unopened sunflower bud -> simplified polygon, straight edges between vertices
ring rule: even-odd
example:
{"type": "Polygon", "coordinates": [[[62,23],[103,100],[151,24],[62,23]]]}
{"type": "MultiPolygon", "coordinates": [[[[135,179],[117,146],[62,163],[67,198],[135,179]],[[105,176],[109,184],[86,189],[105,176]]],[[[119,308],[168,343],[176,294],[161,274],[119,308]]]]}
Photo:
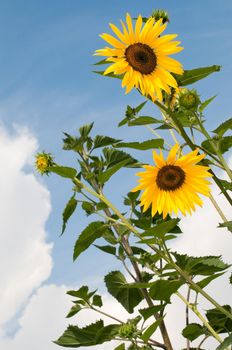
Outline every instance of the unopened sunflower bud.
{"type": "Polygon", "coordinates": [[[169,18],[168,12],[167,12],[163,10],[157,9],[156,11],[155,9],[152,13],[152,17],[156,20],[154,21],[157,21],[162,18],[162,20],[163,24],[170,21],[169,18]]]}
{"type": "Polygon", "coordinates": [[[50,167],[54,165],[53,158],[50,153],[47,153],[43,152],[41,153],[37,153],[35,157],[35,167],[38,172],[42,175],[47,174],[48,176],[49,172],[49,167],[50,167]]]}
{"type": "Polygon", "coordinates": [[[121,338],[125,338],[129,339],[133,338],[133,337],[135,334],[137,330],[136,326],[132,323],[128,322],[130,323],[123,324],[123,325],[119,327],[118,334],[121,338]]]}
{"type": "Polygon", "coordinates": [[[201,101],[196,91],[194,90],[190,90],[183,88],[180,91],[179,95],[178,100],[179,107],[184,109],[189,110],[196,111],[201,101]]]}

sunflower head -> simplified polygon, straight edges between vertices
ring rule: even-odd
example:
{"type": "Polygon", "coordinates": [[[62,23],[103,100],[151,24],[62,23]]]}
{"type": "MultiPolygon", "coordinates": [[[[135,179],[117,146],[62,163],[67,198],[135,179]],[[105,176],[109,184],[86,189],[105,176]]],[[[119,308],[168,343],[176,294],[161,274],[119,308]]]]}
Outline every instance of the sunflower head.
{"type": "Polygon", "coordinates": [[[157,21],[154,17],[150,17],[144,25],[141,15],[138,16],[134,28],[132,22],[131,16],[127,14],[125,23],[121,21],[122,27],[122,31],[112,23],[110,26],[116,37],[105,33],[99,36],[112,46],[96,50],[95,55],[105,56],[107,62],[111,63],[104,73],[106,75],[110,73],[117,75],[122,75],[122,87],[126,87],[126,93],[130,92],[133,88],[139,89],[142,94],[149,97],[154,100],[157,98],[162,101],[162,90],[170,95],[171,87],[177,88],[177,82],[171,73],[180,74],[184,73],[182,66],[178,61],[168,56],[181,51],[182,47],[179,46],[180,42],[172,40],[178,35],[170,34],[161,36],[167,25],[164,21],[162,15],[157,21]]]}
{"type": "Polygon", "coordinates": [[[183,156],[179,156],[179,145],[177,144],[172,147],[166,160],[163,157],[162,152],[158,155],[156,151],[153,151],[153,158],[156,166],[148,165],[144,165],[143,167],[146,171],[135,174],[140,177],[139,181],[139,185],[132,190],[134,192],[139,190],[143,191],[140,201],[140,205],[143,206],[143,211],[146,211],[151,206],[152,217],[157,213],[162,214],[164,219],[168,214],[172,215],[173,211],[177,215],[179,211],[184,215],[187,213],[191,214],[195,209],[195,205],[202,206],[203,203],[198,194],[209,196],[210,192],[209,186],[210,182],[205,178],[213,176],[208,171],[209,168],[198,164],[205,156],[204,154],[198,156],[198,149],[195,150],[183,156]]]}
{"type": "Polygon", "coordinates": [[[54,165],[53,158],[50,153],[47,153],[43,152],[41,153],[37,153],[35,157],[35,167],[38,172],[42,175],[46,174],[47,176],[49,173],[49,167],[53,166],[54,165]]]}

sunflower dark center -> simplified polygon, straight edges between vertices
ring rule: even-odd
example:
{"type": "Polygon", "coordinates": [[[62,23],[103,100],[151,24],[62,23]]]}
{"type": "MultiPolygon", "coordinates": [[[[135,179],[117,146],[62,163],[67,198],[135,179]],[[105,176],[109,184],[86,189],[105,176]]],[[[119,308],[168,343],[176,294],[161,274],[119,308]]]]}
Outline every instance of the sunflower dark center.
{"type": "Polygon", "coordinates": [[[185,172],[178,166],[170,165],[166,165],[161,168],[158,172],[156,180],[157,186],[162,190],[169,191],[173,191],[181,187],[185,180],[185,172]]]}
{"type": "Polygon", "coordinates": [[[152,48],[145,44],[140,43],[136,43],[127,47],[126,52],[125,50],[125,55],[128,62],[133,69],[140,72],[141,73],[146,75],[152,73],[156,67],[157,63],[157,58],[152,48]]]}

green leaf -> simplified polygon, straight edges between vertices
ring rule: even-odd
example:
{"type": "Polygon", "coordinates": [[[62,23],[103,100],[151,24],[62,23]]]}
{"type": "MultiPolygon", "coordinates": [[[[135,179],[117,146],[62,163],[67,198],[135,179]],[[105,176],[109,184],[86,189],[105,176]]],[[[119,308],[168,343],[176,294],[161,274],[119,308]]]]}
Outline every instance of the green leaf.
{"type": "Polygon", "coordinates": [[[75,259],[90,246],[94,241],[102,236],[104,232],[106,232],[108,229],[104,222],[102,222],[96,221],[98,222],[93,222],[91,223],[82,231],[75,244],[73,256],[73,260],[77,260],[75,259]]]}
{"type": "Polygon", "coordinates": [[[128,122],[128,125],[131,126],[135,126],[151,124],[159,123],[163,123],[163,120],[159,120],[149,116],[141,116],[133,120],[128,122]]]}
{"type": "Polygon", "coordinates": [[[136,107],[134,109],[135,113],[139,113],[142,108],[144,107],[147,102],[148,101],[145,101],[143,102],[136,107]]]}
{"type": "Polygon", "coordinates": [[[142,142],[122,142],[115,145],[115,147],[123,147],[135,149],[140,150],[146,150],[156,148],[163,148],[164,140],[162,139],[153,139],[142,142]]]}
{"type": "Polygon", "coordinates": [[[218,177],[218,179],[226,190],[228,190],[232,191],[232,183],[227,181],[223,179],[219,179],[218,177]]]}
{"type": "Polygon", "coordinates": [[[66,295],[67,294],[77,298],[81,299],[85,301],[88,301],[89,299],[89,292],[88,294],[89,289],[88,286],[83,286],[81,287],[77,290],[73,290],[67,291],[66,295]]]}
{"type": "Polygon", "coordinates": [[[93,71],[93,73],[94,73],[105,76],[105,77],[116,78],[122,80],[123,76],[123,74],[117,75],[113,73],[110,73],[105,75],[104,72],[106,71],[93,71]]]}
{"type": "Polygon", "coordinates": [[[83,328],[79,328],[78,326],[74,326],[70,325],[68,327],[60,338],[56,341],[53,343],[66,347],[76,347],[87,346],[96,345],[96,335],[98,331],[104,327],[103,321],[101,320],[98,321],[87,326],[83,328]]]}
{"type": "Polygon", "coordinates": [[[179,280],[156,280],[158,281],[152,283],[152,287],[150,289],[149,293],[152,299],[157,300],[163,300],[167,302],[170,302],[170,298],[172,294],[176,292],[184,282],[179,280]]]}
{"type": "Polygon", "coordinates": [[[121,344],[114,349],[115,350],[125,350],[125,344],[123,343],[121,344]]]}
{"type": "Polygon", "coordinates": [[[77,200],[74,198],[74,194],[70,199],[66,205],[66,206],[62,214],[63,220],[62,230],[61,235],[64,233],[66,226],[67,223],[70,218],[74,212],[76,208],[77,204],[77,200]]]}
{"type": "Polygon", "coordinates": [[[92,124],[87,124],[79,128],[80,135],[85,139],[86,139],[90,132],[94,124],[94,122],[90,123],[92,124]]]}
{"type": "Polygon", "coordinates": [[[96,295],[93,296],[92,304],[95,306],[101,307],[103,305],[101,296],[96,294],[96,295]]]}
{"type": "Polygon", "coordinates": [[[102,65],[109,64],[109,63],[106,59],[102,59],[104,60],[101,60],[93,64],[94,65],[102,65]]]}
{"type": "Polygon", "coordinates": [[[103,153],[105,157],[107,165],[107,168],[109,168],[117,164],[122,161],[127,159],[128,161],[126,167],[139,167],[141,166],[140,163],[129,154],[123,151],[114,149],[115,148],[104,148],[103,151],[103,153]]]}
{"type": "Polygon", "coordinates": [[[214,148],[211,143],[214,142],[216,146],[222,154],[228,151],[232,146],[232,136],[226,136],[219,139],[213,138],[211,140],[207,140],[203,141],[201,145],[212,154],[216,154],[214,148]]]}
{"type": "MultiPolygon", "coordinates": [[[[206,316],[210,324],[214,329],[216,332],[220,333],[231,332],[232,330],[232,320],[226,316],[226,315],[216,308],[205,311],[207,312],[206,313],[206,316]]],[[[228,305],[223,305],[223,308],[227,310],[228,312],[232,314],[232,310],[230,306],[228,305]]]]}
{"type": "Polygon", "coordinates": [[[172,219],[167,221],[166,221],[159,224],[147,230],[143,233],[141,235],[142,237],[153,236],[160,238],[163,238],[166,233],[174,232],[175,230],[172,229],[176,228],[177,224],[179,221],[179,219],[172,219]]]}
{"type": "Polygon", "coordinates": [[[114,255],[116,255],[116,248],[108,245],[105,246],[93,245],[104,252],[114,255]]]}
{"type": "Polygon", "coordinates": [[[221,67],[222,66],[214,65],[213,66],[203,67],[190,70],[185,70],[183,75],[175,75],[174,73],[175,78],[177,81],[179,86],[184,86],[192,84],[199,80],[200,80],[215,72],[216,72],[220,71],[221,67]]]}
{"type": "Polygon", "coordinates": [[[232,343],[232,334],[229,335],[229,336],[225,338],[223,342],[215,349],[217,350],[226,350],[232,343]]]}
{"type": "Polygon", "coordinates": [[[82,203],[82,208],[86,213],[87,215],[91,215],[95,210],[94,204],[90,202],[84,201],[82,203]]]}
{"type": "Polygon", "coordinates": [[[119,271],[112,271],[112,272],[105,276],[105,283],[109,293],[118,300],[129,313],[133,313],[134,307],[138,305],[143,299],[142,295],[138,289],[131,289],[124,286],[128,284],[123,274],[119,271]]]}
{"type": "Polygon", "coordinates": [[[81,311],[82,308],[81,307],[79,304],[75,304],[74,307],[73,305],[66,317],[67,318],[68,318],[72,317],[80,311],[81,311]]]}
{"type": "Polygon", "coordinates": [[[205,331],[203,327],[199,324],[195,323],[191,323],[184,328],[182,332],[182,335],[189,340],[192,341],[196,339],[200,336],[205,334],[205,331]]]}
{"type": "Polygon", "coordinates": [[[121,140],[112,138],[107,136],[98,135],[94,138],[93,143],[94,141],[93,148],[94,149],[101,147],[106,147],[104,146],[112,145],[121,141],[123,140],[121,140]]]}
{"type": "Polygon", "coordinates": [[[217,278],[224,274],[224,272],[220,273],[209,276],[198,282],[197,283],[198,286],[203,289],[204,288],[212,281],[217,278]]]}
{"type": "Polygon", "coordinates": [[[162,316],[149,326],[146,330],[141,336],[141,337],[145,343],[146,342],[147,342],[152,335],[154,333],[161,323],[165,316],[162,316]]]}
{"type": "Polygon", "coordinates": [[[143,316],[144,320],[145,321],[150,318],[150,317],[155,315],[157,313],[164,309],[165,305],[166,304],[161,304],[163,305],[157,305],[147,308],[143,309],[139,309],[139,313],[143,316]]]}
{"type": "Polygon", "coordinates": [[[220,223],[218,227],[221,227],[219,228],[223,227],[227,227],[227,228],[231,233],[232,231],[232,221],[228,221],[224,223],[220,223]]]}
{"type": "Polygon", "coordinates": [[[202,103],[201,104],[199,108],[199,111],[202,112],[203,112],[206,107],[215,99],[217,95],[214,96],[206,100],[202,103]]]}
{"type": "Polygon", "coordinates": [[[222,137],[226,131],[231,130],[232,130],[232,118],[231,118],[227,120],[218,126],[213,132],[217,134],[218,134],[219,137],[222,137]]]}
{"type": "Polygon", "coordinates": [[[176,264],[185,271],[189,273],[191,275],[211,275],[214,273],[221,272],[227,269],[230,265],[226,264],[221,260],[221,256],[213,256],[197,257],[193,257],[179,254],[175,252],[173,253],[172,253],[176,259],[176,264]]]}
{"type": "Polygon", "coordinates": [[[124,167],[131,161],[127,159],[126,159],[122,161],[113,166],[105,171],[100,173],[98,177],[100,183],[102,184],[108,181],[111,177],[113,175],[119,170],[123,167],[124,167]]]}
{"type": "Polygon", "coordinates": [[[97,345],[109,341],[113,339],[117,333],[119,326],[115,324],[105,326],[102,319],[83,328],[76,326],[69,325],[67,329],[60,338],[53,343],[66,347],[76,347],[76,348],[84,346],[87,347],[97,345]]]}
{"type": "Polygon", "coordinates": [[[70,167],[58,166],[52,166],[54,167],[49,167],[49,171],[50,171],[57,174],[58,175],[66,178],[70,178],[73,179],[75,177],[77,172],[76,169],[70,167]]]}

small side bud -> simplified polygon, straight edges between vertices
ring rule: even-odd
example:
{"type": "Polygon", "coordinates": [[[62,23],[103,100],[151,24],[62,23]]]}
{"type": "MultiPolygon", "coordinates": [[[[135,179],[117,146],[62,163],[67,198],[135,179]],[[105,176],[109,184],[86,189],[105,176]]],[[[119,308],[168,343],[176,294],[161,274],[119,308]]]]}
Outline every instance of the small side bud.
{"type": "Polygon", "coordinates": [[[35,157],[35,169],[42,175],[46,174],[47,176],[49,173],[49,167],[53,166],[56,163],[54,163],[52,155],[49,153],[41,152],[43,153],[37,153],[35,157]]]}
{"type": "Polygon", "coordinates": [[[158,10],[154,10],[152,13],[152,17],[156,20],[154,21],[157,21],[162,18],[162,20],[163,24],[167,22],[170,22],[168,12],[160,9],[156,9],[158,10]]]}
{"type": "Polygon", "coordinates": [[[182,88],[180,91],[178,98],[178,104],[181,109],[196,111],[198,107],[201,102],[199,96],[196,91],[197,90],[189,90],[185,88],[182,88]]]}

